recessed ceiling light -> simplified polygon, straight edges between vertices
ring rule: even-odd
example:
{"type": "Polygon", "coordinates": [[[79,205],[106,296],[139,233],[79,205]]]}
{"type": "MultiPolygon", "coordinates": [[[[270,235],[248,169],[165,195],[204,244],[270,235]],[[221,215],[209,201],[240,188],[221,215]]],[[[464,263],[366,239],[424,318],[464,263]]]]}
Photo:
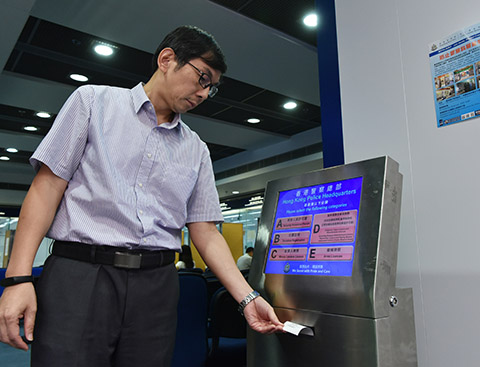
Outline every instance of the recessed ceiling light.
{"type": "Polygon", "coordinates": [[[70,76],[69,77],[74,80],[80,82],[85,82],[89,80],[88,77],[80,74],[70,74],[70,76]]]}
{"type": "Polygon", "coordinates": [[[238,194],[241,192],[237,191],[232,191],[232,194],[238,194]]]}
{"type": "Polygon", "coordinates": [[[17,153],[18,151],[18,149],[14,148],[7,148],[6,151],[12,153],[17,153]]]}
{"type": "Polygon", "coordinates": [[[0,211],[0,215],[5,215],[6,213],[2,211],[0,211]]]}
{"type": "Polygon", "coordinates": [[[316,14],[315,13],[311,13],[307,15],[306,15],[303,19],[304,24],[308,27],[315,28],[313,27],[317,27],[318,23],[318,18],[316,14]]]}
{"type": "Polygon", "coordinates": [[[37,113],[36,112],[36,116],[40,117],[41,118],[50,118],[51,116],[52,115],[47,112],[42,111],[37,113]]]}
{"type": "Polygon", "coordinates": [[[0,160],[5,161],[11,160],[10,159],[10,158],[6,156],[0,156],[0,160]]]}
{"type": "Polygon", "coordinates": [[[253,124],[259,123],[261,120],[257,118],[250,118],[246,121],[253,124]]]}
{"type": "Polygon", "coordinates": [[[98,44],[98,45],[94,47],[94,51],[98,54],[102,56],[109,56],[113,54],[113,48],[110,46],[102,44],[98,44]]]}
{"type": "Polygon", "coordinates": [[[295,108],[297,107],[297,103],[296,103],[292,101],[288,101],[290,102],[286,102],[283,106],[283,108],[290,110],[295,108]]]}
{"type": "Polygon", "coordinates": [[[25,125],[24,130],[29,131],[37,131],[38,129],[37,127],[33,126],[26,126],[25,125]]]}

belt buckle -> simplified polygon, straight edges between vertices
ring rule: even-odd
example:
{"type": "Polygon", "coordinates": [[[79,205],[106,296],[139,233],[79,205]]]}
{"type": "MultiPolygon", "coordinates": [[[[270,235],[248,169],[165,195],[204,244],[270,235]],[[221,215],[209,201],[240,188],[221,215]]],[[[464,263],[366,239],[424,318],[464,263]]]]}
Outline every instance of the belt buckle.
{"type": "Polygon", "coordinates": [[[141,262],[142,254],[131,254],[124,252],[115,252],[114,257],[113,266],[121,268],[132,269],[139,269],[141,264],[141,262]]]}

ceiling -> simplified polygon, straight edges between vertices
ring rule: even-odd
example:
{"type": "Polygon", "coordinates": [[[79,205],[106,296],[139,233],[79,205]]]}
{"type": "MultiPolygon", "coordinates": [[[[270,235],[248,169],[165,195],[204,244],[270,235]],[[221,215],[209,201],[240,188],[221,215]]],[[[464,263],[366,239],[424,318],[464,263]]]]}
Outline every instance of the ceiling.
{"type": "Polygon", "coordinates": [[[279,1],[271,0],[138,0],[134,2],[125,0],[19,0],[0,2],[0,68],[0,156],[7,156],[11,160],[0,162],[0,212],[15,216],[34,175],[28,159],[51,126],[64,101],[75,88],[83,84],[68,78],[72,72],[89,76],[89,83],[113,85],[131,88],[140,81],[146,82],[151,74],[151,56],[165,34],[180,25],[192,24],[211,32],[220,44],[227,58],[228,70],[217,95],[183,116],[183,120],[208,144],[214,165],[219,194],[222,200],[234,199],[233,190],[241,191],[239,196],[262,192],[268,180],[322,168],[322,152],[316,43],[316,32],[303,26],[302,17],[314,8],[314,0],[279,1]],[[107,58],[96,55],[91,49],[100,42],[114,46],[115,53],[107,58]],[[289,99],[298,103],[295,110],[286,110],[281,107],[289,99]],[[50,112],[51,118],[36,117],[38,111],[50,112]],[[250,125],[246,120],[252,117],[260,119],[260,123],[250,125]],[[34,125],[38,131],[25,131],[24,127],[34,125]],[[18,149],[16,153],[6,152],[11,147],[18,149]]]}

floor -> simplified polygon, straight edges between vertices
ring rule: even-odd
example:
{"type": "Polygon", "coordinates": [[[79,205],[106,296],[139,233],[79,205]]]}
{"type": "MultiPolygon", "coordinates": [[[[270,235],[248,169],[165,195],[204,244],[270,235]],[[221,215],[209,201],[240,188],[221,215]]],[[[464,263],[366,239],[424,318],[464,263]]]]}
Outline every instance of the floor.
{"type": "Polygon", "coordinates": [[[30,365],[30,352],[27,352],[20,350],[15,349],[0,342],[0,365],[3,367],[26,367],[30,365]]]}

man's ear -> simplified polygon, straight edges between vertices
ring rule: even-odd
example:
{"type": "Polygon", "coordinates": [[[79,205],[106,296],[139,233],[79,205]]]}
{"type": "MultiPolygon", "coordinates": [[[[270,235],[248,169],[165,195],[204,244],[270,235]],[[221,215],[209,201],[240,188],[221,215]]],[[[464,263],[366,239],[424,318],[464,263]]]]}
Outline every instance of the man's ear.
{"type": "Polygon", "coordinates": [[[165,73],[168,69],[170,67],[174,64],[176,60],[176,56],[174,51],[170,48],[164,48],[159,54],[157,59],[157,63],[158,69],[165,73]]]}

